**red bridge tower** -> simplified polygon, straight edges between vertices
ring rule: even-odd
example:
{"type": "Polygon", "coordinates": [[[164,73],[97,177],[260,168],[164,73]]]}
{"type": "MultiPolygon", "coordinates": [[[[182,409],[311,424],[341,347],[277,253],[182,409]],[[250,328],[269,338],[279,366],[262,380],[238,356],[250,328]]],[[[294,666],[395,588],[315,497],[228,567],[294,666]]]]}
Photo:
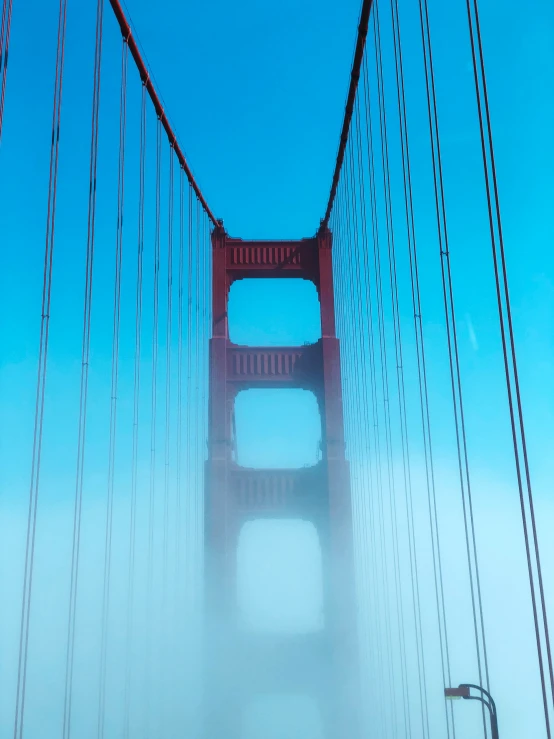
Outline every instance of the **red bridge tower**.
{"type": "Polygon", "coordinates": [[[207,618],[206,738],[211,739],[240,739],[241,711],[256,694],[309,695],[318,701],[326,739],[356,739],[359,735],[359,686],[354,585],[351,497],[348,464],[345,457],[339,342],[336,336],[332,268],[332,234],[324,228],[314,238],[297,241],[246,241],[229,237],[221,226],[212,233],[213,261],[213,333],[210,343],[209,431],[205,505],[207,618]],[[236,588],[236,552],[240,530],[245,521],[262,518],[299,518],[312,522],[318,532],[322,554],[324,593],[324,626],[319,632],[298,636],[257,634],[241,630],[238,620],[236,588]],[[257,388],[300,388],[313,391],[317,399],[322,421],[322,460],[313,467],[298,469],[251,469],[238,466],[233,460],[232,414],[235,398],[240,389],[257,388]],[[227,314],[229,288],[235,280],[257,277],[296,277],[313,281],[319,293],[322,337],[316,344],[297,347],[242,347],[229,342],[227,314]]]}

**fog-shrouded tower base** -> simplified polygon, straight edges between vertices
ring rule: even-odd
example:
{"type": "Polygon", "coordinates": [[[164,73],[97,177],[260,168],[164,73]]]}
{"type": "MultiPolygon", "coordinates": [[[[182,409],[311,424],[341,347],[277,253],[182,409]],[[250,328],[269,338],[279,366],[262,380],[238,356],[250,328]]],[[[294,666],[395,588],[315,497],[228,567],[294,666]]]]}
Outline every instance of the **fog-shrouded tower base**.
{"type": "Polygon", "coordinates": [[[204,739],[240,739],[242,716],[250,701],[261,695],[307,696],[317,702],[325,739],[359,738],[359,674],[354,579],[350,476],[345,454],[339,342],[336,336],[332,268],[332,234],[324,228],[313,238],[296,241],[245,241],[227,236],[222,225],[212,233],[213,261],[213,331],[210,343],[209,428],[205,507],[206,588],[206,662],[204,704],[204,739]],[[239,623],[236,580],[237,544],[243,523],[262,518],[307,520],[316,527],[322,553],[324,614],[322,630],[307,634],[268,634],[249,631],[239,623]],[[241,467],[234,461],[233,406],[238,391],[253,388],[298,388],[312,391],[318,400],[322,431],[322,459],[316,466],[298,469],[253,469],[241,467]],[[243,347],[229,341],[227,311],[229,290],[234,280],[266,277],[300,278],[313,281],[319,294],[321,317],[321,339],[313,345],[289,347],[243,347]]]}

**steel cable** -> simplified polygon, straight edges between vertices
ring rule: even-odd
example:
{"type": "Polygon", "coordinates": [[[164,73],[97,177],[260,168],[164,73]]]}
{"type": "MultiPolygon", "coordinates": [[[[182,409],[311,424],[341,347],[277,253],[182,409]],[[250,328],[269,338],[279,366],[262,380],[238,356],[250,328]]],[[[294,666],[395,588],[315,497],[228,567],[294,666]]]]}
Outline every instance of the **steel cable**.
{"type": "Polygon", "coordinates": [[[138,224],[137,267],[135,306],[135,340],[134,363],[133,403],[132,453],[129,543],[129,561],[127,577],[126,634],[126,665],[124,699],[124,739],[129,739],[130,731],[132,663],[133,618],[135,599],[136,530],[138,471],[139,426],[140,415],[141,357],[143,287],[143,264],[145,217],[144,211],[145,203],[146,136],[147,132],[146,90],[143,82],[142,86],[140,124],[138,224]]]}
{"type": "Polygon", "coordinates": [[[152,341],[150,438],[150,473],[149,496],[147,558],[146,649],[146,692],[144,704],[145,719],[144,723],[145,739],[149,739],[151,731],[151,702],[150,698],[151,690],[151,674],[153,665],[152,652],[152,609],[153,605],[154,549],[156,486],[157,402],[158,398],[157,380],[158,370],[159,332],[159,290],[161,235],[161,181],[162,159],[162,142],[161,123],[158,117],[156,128],[156,164],[155,187],[155,221],[153,265],[153,318],[152,341]]]}
{"type": "Polygon", "coordinates": [[[109,438],[108,487],[105,530],[104,563],[101,632],[99,698],[97,732],[98,739],[102,739],[104,735],[105,719],[106,683],[110,596],[114,492],[116,449],[118,384],[119,374],[119,356],[121,309],[121,288],[123,253],[123,236],[125,177],[125,156],[127,109],[127,75],[128,45],[123,39],[122,48],[120,107],[119,151],[115,265],[112,354],[109,438]]]}
{"type": "MultiPolygon", "coordinates": [[[[458,470],[462,500],[468,566],[479,683],[489,689],[488,661],[475,530],[464,412],[452,279],[447,220],[444,190],[442,158],[439,131],[433,62],[427,0],[419,0],[420,21],[423,51],[430,139],[431,143],[436,217],[440,256],[444,306],[448,345],[448,352],[458,463],[458,470]]],[[[484,706],[482,713],[484,737],[489,736],[484,706]]]]}
{"type": "Polygon", "coordinates": [[[6,87],[9,55],[9,46],[11,26],[12,10],[12,0],[3,0],[2,15],[0,30],[0,142],[2,137],[3,119],[6,87]]]}
{"type": "Polygon", "coordinates": [[[71,732],[73,677],[76,622],[76,611],[79,573],[82,506],[86,443],[86,432],[92,308],[93,272],[95,237],[97,186],[97,174],[101,77],[102,40],[103,36],[103,0],[97,1],[95,50],[92,104],[91,143],[89,173],[89,192],[84,300],[80,392],[77,449],[75,497],[71,562],[70,592],[64,695],[63,724],[62,733],[63,739],[69,739],[71,732]]]}
{"type": "Polygon", "coordinates": [[[67,0],[60,0],[58,19],[56,60],[54,80],[53,105],[45,242],[40,332],[32,450],[30,484],[25,546],[25,556],[19,642],[13,738],[22,739],[25,713],[29,638],[32,601],[38,502],[40,487],[45,398],[47,374],[53,266],[58,178],[58,172],[62,95],[66,36],[67,0]]]}
{"type": "Polygon", "coordinates": [[[530,539],[532,543],[540,603],[540,612],[546,650],[551,693],[554,702],[554,673],[537,530],[520,387],[507,270],[491,120],[483,53],[478,4],[475,0],[466,0],[468,22],[483,164],[498,310],[514,457],[515,461],[530,588],[546,730],[548,739],[551,737],[550,712],[546,693],[547,689],[542,648],[530,539]],[[531,538],[527,520],[526,503],[531,521],[531,538]]]}

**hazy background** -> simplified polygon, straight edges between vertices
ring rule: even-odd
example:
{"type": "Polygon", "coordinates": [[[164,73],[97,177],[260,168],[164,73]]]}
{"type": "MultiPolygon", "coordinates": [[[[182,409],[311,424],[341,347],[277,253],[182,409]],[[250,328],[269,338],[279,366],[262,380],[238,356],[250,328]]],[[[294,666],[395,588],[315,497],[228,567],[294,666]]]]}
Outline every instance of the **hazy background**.
{"type": "MultiPolygon", "coordinates": [[[[155,10],[146,0],[126,2],[169,114],[210,206],[233,236],[297,238],[315,233],[327,199],[343,110],[359,11],[359,2],[159,2],[155,10]]],[[[430,1],[454,281],[492,689],[499,709],[502,739],[545,738],[514,467],[511,452],[463,1],[430,1]]],[[[513,311],[548,606],[554,607],[554,8],[548,0],[481,0],[482,24],[506,238],[513,311]]],[[[57,1],[15,2],[3,137],[0,145],[0,739],[12,734],[35,382],[36,376],[57,1]]],[[[70,2],[43,473],[37,531],[26,734],[29,739],[53,739],[61,734],[80,363],[95,2],[70,2]]],[[[149,117],[148,199],[136,574],[133,612],[131,736],[195,736],[201,690],[201,614],[200,609],[203,438],[190,435],[190,455],[182,485],[183,507],[176,515],[175,436],[171,446],[171,517],[164,539],[165,285],[167,226],[163,225],[158,431],[153,596],[147,600],[154,116],[149,117]]],[[[94,306],[85,487],[77,617],[74,736],[96,735],[109,408],[120,51],[119,32],[107,6],[102,91],[94,306]]],[[[417,3],[400,0],[453,683],[477,681],[434,228],[417,3]]],[[[125,234],[118,457],[116,469],[106,736],[122,736],[129,541],[139,85],[130,71],[127,198],[130,205],[125,234]]],[[[250,627],[304,631],[321,626],[319,545],[310,525],[255,523],[243,529],[238,551],[239,599],[250,627]]],[[[238,461],[246,466],[304,466],[318,459],[319,421],[312,395],[244,392],[237,400],[238,461]]],[[[230,337],[239,344],[300,344],[320,336],[317,297],[310,283],[238,284],[230,291],[230,337]]],[[[409,412],[432,738],[445,736],[431,561],[410,334],[407,337],[409,412]]],[[[245,718],[244,739],[319,739],[317,708],[305,697],[273,697],[254,705],[245,718]]],[[[391,693],[381,692],[379,669],[366,663],[368,737],[393,737],[391,693]]],[[[375,646],[386,627],[371,602],[361,601],[360,627],[375,646]]],[[[472,704],[455,704],[459,737],[479,736],[479,710],[472,704]]],[[[184,410],[192,429],[205,404],[201,378],[184,410]]],[[[387,105],[395,106],[392,58],[385,39],[387,105]]],[[[192,367],[204,378],[205,346],[190,351],[192,367]]],[[[367,476],[368,459],[351,459],[357,481],[367,476]]],[[[402,321],[411,326],[407,285],[403,284],[402,321]]],[[[403,550],[403,587],[409,593],[406,552],[403,550]]],[[[420,736],[413,689],[414,736],[420,736]]],[[[380,0],[385,25],[389,6],[380,0]]]]}

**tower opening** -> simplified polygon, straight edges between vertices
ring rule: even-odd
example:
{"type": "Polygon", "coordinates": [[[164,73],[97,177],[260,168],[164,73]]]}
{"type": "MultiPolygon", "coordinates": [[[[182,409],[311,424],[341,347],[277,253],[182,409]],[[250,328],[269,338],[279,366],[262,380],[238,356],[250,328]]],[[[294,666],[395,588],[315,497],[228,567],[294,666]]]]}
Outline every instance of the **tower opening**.
{"type": "Polygon", "coordinates": [[[228,312],[229,338],[233,343],[248,346],[298,346],[308,343],[315,343],[321,336],[320,307],[316,288],[312,282],[304,279],[282,278],[250,278],[238,280],[232,284],[229,295],[228,312]]]}
{"type": "Polygon", "coordinates": [[[235,462],[241,466],[260,469],[271,468],[300,468],[317,464],[321,456],[321,420],[317,401],[315,395],[308,391],[296,389],[251,389],[240,392],[235,399],[235,462]]]}
{"type": "Polygon", "coordinates": [[[276,633],[301,634],[319,631],[323,626],[323,590],[321,549],[318,534],[312,522],[292,519],[284,520],[259,519],[244,523],[239,538],[237,552],[237,597],[241,627],[250,630],[276,633]]]}

